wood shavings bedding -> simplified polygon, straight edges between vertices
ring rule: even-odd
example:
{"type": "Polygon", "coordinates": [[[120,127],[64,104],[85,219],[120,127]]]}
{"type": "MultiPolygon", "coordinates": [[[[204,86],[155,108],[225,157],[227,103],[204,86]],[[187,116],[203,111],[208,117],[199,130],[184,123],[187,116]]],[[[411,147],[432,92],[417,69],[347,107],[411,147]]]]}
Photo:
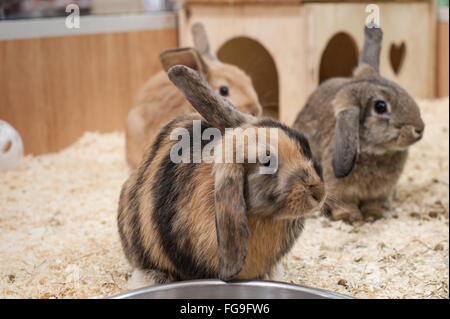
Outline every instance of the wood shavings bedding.
{"type": "MultiPolygon", "coordinates": [[[[116,211],[120,189],[128,174],[124,152],[124,135],[117,133],[105,134],[87,133],[70,147],[58,153],[24,158],[20,169],[0,173],[0,298],[93,298],[110,296],[127,290],[131,269],[122,252],[116,226],[116,211]]],[[[305,230],[291,253],[283,260],[279,280],[326,289],[361,298],[449,298],[449,99],[420,102],[422,113],[427,126],[424,139],[412,147],[408,163],[397,188],[397,197],[385,213],[386,218],[371,224],[349,225],[339,222],[333,222],[324,217],[314,216],[307,219],[305,230]]]]}

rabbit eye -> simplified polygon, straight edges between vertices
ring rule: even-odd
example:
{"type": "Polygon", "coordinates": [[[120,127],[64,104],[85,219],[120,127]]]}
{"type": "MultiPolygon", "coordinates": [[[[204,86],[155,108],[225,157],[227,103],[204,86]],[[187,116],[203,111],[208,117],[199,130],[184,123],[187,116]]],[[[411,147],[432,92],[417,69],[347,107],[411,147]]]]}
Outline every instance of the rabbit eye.
{"type": "Polygon", "coordinates": [[[375,102],[374,110],[375,108],[376,113],[381,114],[386,113],[388,109],[387,108],[387,104],[383,101],[379,100],[375,102]]]}
{"type": "Polygon", "coordinates": [[[221,86],[219,90],[220,95],[225,97],[229,95],[229,88],[226,86],[221,86]]]}

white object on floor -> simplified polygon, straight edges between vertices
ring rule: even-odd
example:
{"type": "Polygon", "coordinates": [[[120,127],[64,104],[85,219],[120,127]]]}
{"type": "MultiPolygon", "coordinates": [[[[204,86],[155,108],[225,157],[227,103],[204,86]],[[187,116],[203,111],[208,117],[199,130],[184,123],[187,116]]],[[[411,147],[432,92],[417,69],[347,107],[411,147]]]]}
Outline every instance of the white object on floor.
{"type": "Polygon", "coordinates": [[[135,268],[133,272],[130,279],[129,278],[128,283],[129,289],[133,290],[142,288],[147,286],[151,286],[156,284],[153,280],[149,278],[143,270],[135,268]]]}
{"type": "Polygon", "coordinates": [[[20,135],[11,125],[4,121],[0,120],[0,171],[5,170],[14,169],[18,167],[23,156],[24,149],[23,148],[23,143],[20,135]]]}

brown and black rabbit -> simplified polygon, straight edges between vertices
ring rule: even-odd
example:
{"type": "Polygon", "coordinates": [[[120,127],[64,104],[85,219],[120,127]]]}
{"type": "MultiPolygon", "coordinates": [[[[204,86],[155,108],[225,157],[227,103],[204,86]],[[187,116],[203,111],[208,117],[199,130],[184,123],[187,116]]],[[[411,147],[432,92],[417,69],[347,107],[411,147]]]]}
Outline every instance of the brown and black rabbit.
{"type": "Polygon", "coordinates": [[[366,27],[364,44],[357,67],[352,78],[333,78],[320,85],[310,97],[294,123],[293,127],[303,132],[311,143],[313,153],[321,164],[331,203],[330,209],[332,218],[336,220],[355,221],[364,219],[373,220],[383,217],[382,206],[393,191],[405,165],[409,146],[421,139],[425,126],[418,106],[405,90],[398,85],[379,75],[379,60],[382,38],[382,30],[376,27],[372,28],[366,27]]]}
{"type": "Polygon", "coordinates": [[[195,48],[182,48],[164,51],[160,56],[160,60],[165,70],[156,74],[147,82],[137,98],[136,102],[128,114],[125,125],[126,137],[126,155],[129,166],[135,169],[141,160],[146,149],[152,142],[161,128],[171,120],[178,116],[190,113],[195,111],[180,91],[168,79],[166,72],[171,66],[178,64],[188,66],[198,71],[214,90],[231,101],[240,111],[258,116],[262,113],[262,108],[259,102],[257,94],[252,84],[251,78],[238,67],[220,62],[211,50],[205,29],[202,24],[197,23],[192,26],[192,31],[195,48]]]}
{"type": "Polygon", "coordinates": [[[325,200],[326,192],[322,178],[320,165],[313,159],[308,141],[301,133],[270,119],[265,119],[242,113],[210,87],[196,71],[184,66],[174,66],[169,71],[169,78],[183,93],[199,114],[193,113],[176,118],[162,129],[140,165],[124,184],[120,197],[118,215],[118,227],[124,251],[129,261],[143,278],[144,283],[162,283],[170,281],[207,278],[219,278],[223,280],[267,278],[283,256],[289,251],[302,230],[304,215],[320,208],[325,200]],[[237,153],[237,148],[225,142],[229,138],[245,137],[247,128],[256,132],[255,138],[247,138],[244,162],[219,160],[212,162],[174,162],[171,156],[176,143],[174,137],[183,132],[189,132],[191,160],[203,150],[193,148],[194,120],[201,121],[202,136],[209,135],[207,131],[212,128],[222,133],[216,144],[222,152],[215,152],[214,157],[237,153]],[[249,159],[249,150],[257,148],[258,157],[263,153],[268,159],[252,163],[249,159]],[[261,174],[261,169],[270,166],[277,168],[270,174],[261,174]],[[277,137],[267,140],[266,129],[277,132],[277,137]],[[229,128],[238,129],[231,133],[229,128]]]}

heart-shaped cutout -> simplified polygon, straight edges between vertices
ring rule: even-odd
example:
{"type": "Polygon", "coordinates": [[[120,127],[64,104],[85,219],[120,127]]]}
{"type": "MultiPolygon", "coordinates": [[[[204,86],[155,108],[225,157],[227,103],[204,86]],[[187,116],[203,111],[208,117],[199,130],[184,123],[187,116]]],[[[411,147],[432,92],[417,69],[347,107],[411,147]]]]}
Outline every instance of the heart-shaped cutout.
{"type": "Polygon", "coordinates": [[[398,75],[400,71],[404,61],[406,54],[406,44],[402,41],[399,45],[395,43],[392,43],[390,47],[390,60],[391,66],[395,74],[398,75]]]}

